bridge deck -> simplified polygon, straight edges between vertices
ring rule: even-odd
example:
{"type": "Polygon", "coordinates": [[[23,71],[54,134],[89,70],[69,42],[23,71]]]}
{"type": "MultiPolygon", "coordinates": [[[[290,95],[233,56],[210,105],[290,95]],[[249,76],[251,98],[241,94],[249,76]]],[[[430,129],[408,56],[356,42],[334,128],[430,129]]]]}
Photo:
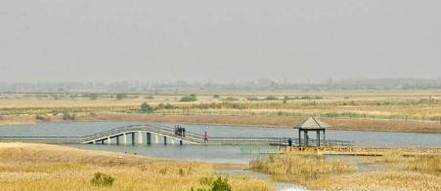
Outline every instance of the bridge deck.
{"type": "MultiPolygon", "coordinates": [[[[203,136],[200,134],[190,132],[186,132],[184,137],[176,135],[173,128],[171,127],[158,124],[146,124],[144,125],[136,125],[120,127],[85,136],[0,136],[0,140],[13,141],[27,141],[65,143],[84,143],[84,144],[101,142],[104,143],[104,141],[130,134],[141,133],[150,133],[156,136],[166,137],[170,139],[181,140],[188,144],[206,144],[229,145],[243,145],[247,144],[252,145],[264,144],[271,145],[288,145],[290,137],[209,137],[207,143],[204,143],[203,136]]],[[[325,145],[340,146],[350,146],[351,142],[332,140],[326,140],[321,144],[325,145]]],[[[291,138],[292,145],[299,145],[299,140],[296,138],[291,138]]],[[[310,140],[310,145],[314,145],[315,140],[310,140]]]]}

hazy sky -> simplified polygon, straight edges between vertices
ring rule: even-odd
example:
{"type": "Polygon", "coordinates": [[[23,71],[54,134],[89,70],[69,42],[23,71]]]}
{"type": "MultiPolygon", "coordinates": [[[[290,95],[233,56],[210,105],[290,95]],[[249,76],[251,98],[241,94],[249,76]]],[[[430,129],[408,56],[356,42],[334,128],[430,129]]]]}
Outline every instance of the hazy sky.
{"type": "Polygon", "coordinates": [[[0,81],[108,81],[131,80],[217,80],[226,81],[247,80],[259,78],[286,79],[291,81],[322,80],[329,78],[352,78],[367,77],[371,78],[398,77],[434,78],[441,77],[441,1],[437,0],[261,0],[81,0],[0,0],[0,81]]]}

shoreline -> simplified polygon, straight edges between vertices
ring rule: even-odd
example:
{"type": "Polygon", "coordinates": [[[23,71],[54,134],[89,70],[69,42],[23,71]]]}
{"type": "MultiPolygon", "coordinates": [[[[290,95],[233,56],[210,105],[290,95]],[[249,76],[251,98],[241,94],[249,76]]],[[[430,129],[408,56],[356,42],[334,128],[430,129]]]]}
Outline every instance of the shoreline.
{"type": "MultiPolygon", "coordinates": [[[[40,120],[28,120],[0,121],[0,128],[5,126],[24,125],[32,125],[48,123],[88,122],[129,122],[152,123],[177,123],[189,125],[229,126],[268,128],[283,129],[289,129],[294,128],[285,124],[287,121],[280,121],[271,117],[265,116],[252,116],[240,115],[236,116],[202,115],[178,115],[138,114],[122,114],[100,114],[94,117],[81,118],[73,120],[50,119],[42,121],[40,120]],[[259,124],[254,124],[251,118],[258,120],[259,124]],[[218,122],[225,118],[224,122],[218,122]]],[[[403,122],[389,121],[366,119],[354,119],[342,120],[340,119],[336,121],[331,121],[331,124],[348,124],[355,123],[354,126],[343,126],[338,127],[332,126],[327,130],[338,131],[346,131],[350,132],[354,131],[363,132],[379,132],[402,133],[440,134],[441,134],[441,125],[438,127],[429,128],[423,123],[413,122],[421,127],[421,129],[414,128],[406,129],[405,127],[395,128],[388,128],[388,122],[392,126],[398,124],[403,125],[403,122]],[[364,123],[362,122],[379,123],[383,127],[373,127],[371,126],[361,127],[356,123],[364,123]]],[[[293,117],[292,121],[300,121],[293,117]]],[[[295,126],[296,122],[292,122],[292,126],[295,126]]],[[[329,120],[325,119],[324,121],[329,123],[329,120]]]]}
{"type": "MultiPolygon", "coordinates": [[[[58,123],[81,122],[127,122],[150,123],[177,123],[185,125],[202,125],[212,126],[245,127],[267,128],[280,129],[293,129],[293,127],[273,125],[263,124],[254,124],[232,123],[210,123],[185,121],[183,122],[178,120],[174,121],[162,120],[163,121],[151,120],[137,120],[125,119],[121,120],[117,119],[89,119],[85,120],[81,119],[77,120],[59,120],[37,121],[16,121],[9,123],[2,123],[0,120],[0,128],[7,126],[33,125],[49,123],[54,124],[58,123]]],[[[441,134],[441,129],[431,130],[400,130],[380,128],[355,128],[349,127],[341,128],[331,127],[327,130],[335,131],[358,132],[374,132],[397,133],[406,133],[429,134],[441,134]]],[[[175,115],[178,117],[184,117],[188,115],[175,115]]],[[[193,116],[199,116],[198,114],[193,116]]],[[[210,117],[216,117],[215,115],[210,117]]],[[[164,116],[169,116],[168,114],[164,116]]]]}

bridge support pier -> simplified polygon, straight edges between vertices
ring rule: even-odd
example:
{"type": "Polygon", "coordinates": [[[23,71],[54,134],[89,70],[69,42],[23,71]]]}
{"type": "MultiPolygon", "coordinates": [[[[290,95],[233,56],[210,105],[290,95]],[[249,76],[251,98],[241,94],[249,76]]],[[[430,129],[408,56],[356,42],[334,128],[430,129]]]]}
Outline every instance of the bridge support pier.
{"type": "Polygon", "coordinates": [[[142,145],[143,142],[142,133],[141,131],[138,131],[138,144],[141,145],[142,145]]]}
{"type": "Polygon", "coordinates": [[[167,145],[167,137],[165,136],[163,137],[164,141],[164,145],[167,145]]]}
{"type": "Polygon", "coordinates": [[[146,143],[147,145],[151,145],[151,134],[152,133],[148,132],[146,134],[146,143]]]}
{"type": "Polygon", "coordinates": [[[160,142],[160,138],[158,134],[155,134],[155,144],[159,144],[160,142]]]}
{"type": "Polygon", "coordinates": [[[125,133],[123,133],[123,144],[126,145],[127,145],[127,134],[125,133]]]}
{"type": "Polygon", "coordinates": [[[119,141],[120,137],[121,136],[117,136],[115,137],[116,141],[116,145],[119,145],[120,143],[120,139],[119,141]]]}
{"type": "Polygon", "coordinates": [[[105,139],[102,139],[101,141],[101,145],[102,143],[104,146],[105,142],[105,139]]]}
{"type": "Polygon", "coordinates": [[[136,143],[135,140],[136,142],[135,138],[135,134],[133,131],[131,134],[132,142],[132,146],[135,146],[136,143]]]}
{"type": "Polygon", "coordinates": [[[107,137],[107,144],[109,144],[110,146],[111,142],[111,137],[107,137]]]}

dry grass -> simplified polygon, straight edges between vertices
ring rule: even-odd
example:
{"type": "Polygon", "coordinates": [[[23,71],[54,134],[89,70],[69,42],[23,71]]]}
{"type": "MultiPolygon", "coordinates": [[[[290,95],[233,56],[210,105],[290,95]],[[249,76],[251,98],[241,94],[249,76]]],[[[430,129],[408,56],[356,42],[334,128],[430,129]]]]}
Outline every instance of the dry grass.
{"type": "Polygon", "coordinates": [[[331,179],[328,179],[324,181],[316,182],[311,182],[311,187],[316,188],[320,188],[328,190],[375,190],[394,191],[405,190],[412,191],[417,190],[432,191],[436,191],[441,189],[441,177],[437,176],[406,171],[388,171],[382,172],[377,171],[373,172],[365,172],[357,173],[349,175],[344,175],[336,176],[331,179]]]}
{"type": "MultiPolygon", "coordinates": [[[[190,190],[192,187],[197,188],[201,186],[200,180],[207,177],[213,177],[215,166],[208,164],[179,162],[149,159],[144,157],[125,155],[120,155],[111,153],[94,151],[87,151],[71,148],[58,146],[38,144],[10,143],[0,143],[0,186],[1,190],[27,190],[31,191],[40,190],[48,191],[55,190],[172,190],[190,190]],[[93,185],[90,181],[96,172],[101,172],[116,178],[115,182],[112,186],[104,187],[98,187],[93,185]]],[[[230,177],[230,183],[234,190],[271,190],[272,188],[267,184],[259,180],[239,177],[230,177]]]]}
{"type": "Polygon", "coordinates": [[[272,155],[267,159],[260,161],[253,161],[250,165],[252,169],[269,174],[276,180],[285,181],[291,181],[303,184],[307,182],[314,181],[325,178],[331,176],[335,174],[341,174],[350,173],[356,170],[356,167],[352,164],[338,160],[331,160],[325,159],[324,155],[303,155],[293,154],[288,152],[283,154],[277,155],[272,155]]]}
{"type": "Polygon", "coordinates": [[[441,176],[441,157],[439,156],[419,156],[414,159],[406,163],[406,169],[408,170],[431,174],[439,176],[441,176]]]}
{"type": "Polygon", "coordinates": [[[352,153],[352,157],[336,157],[340,160],[326,160],[324,154],[339,154],[333,149],[328,150],[323,149],[316,151],[308,150],[306,151],[294,150],[278,156],[260,161],[255,162],[250,166],[254,169],[271,175],[276,179],[290,181],[304,186],[311,189],[330,190],[428,190],[430,191],[441,190],[441,152],[435,149],[420,151],[413,149],[391,149],[387,150],[371,149],[361,149],[347,150],[340,154],[348,155],[352,153]],[[304,167],[315,163],[315,167],[309,168],[304,167]],[[350,165],[356,163],[357,169],[350,165]],[[299,168],[295,170],[291,170],[292,167],[299,168]],[[317,176],[313,175],[316,173],[320,174],[317,176]]]}
{"type": "Polygon", "coordinates": [[[351,130],[441,133],[441,92],[435,91],[399,92],[386,91],[384,92],[309,92],[305,93],[299,92],[278,92],[271,94],[280,100],[265,100],[266,97],[271,95],[267,92],[248,94],[223,94],[218,100],[209,95],[198,95],[199,100],[195,102],[179,102],[180,95],[166,95],[156,96],[152,99],[146,99],[141,95],[135,98],[128,98],[120,100],[100,97],[96,100],[77,98],[73,99],[64,97],[57,100],[50,98],[21,97],[17,98],[0,99],[0,124],[37,123],[36,115],[42,116],[49,121],[55,121],[60,120],[55,115],[59,113],[68,112],[76,114],[78,120],[111,119],[129,119],[145,121],[177,122],[232,125],[251,125],[281,127],[291,127],[300,121],[306,116],[319,115],[336,129],[351,130]],[[143,101],[156,108],[154,115],[137,115],[140,106],[143,101]],[[435,121],[429,123],[413,121],[413,119],[435,121]],[[173,105],[169,108],[158,106],[167,103],[173,105]],[[258,97],[257,101],[246,100],[250,97],[258,97]],[[232,97],[234,101],[225,100],[226,97],[232,97]],[[284,101],[284,95],[290,99],[284,101]]]}

